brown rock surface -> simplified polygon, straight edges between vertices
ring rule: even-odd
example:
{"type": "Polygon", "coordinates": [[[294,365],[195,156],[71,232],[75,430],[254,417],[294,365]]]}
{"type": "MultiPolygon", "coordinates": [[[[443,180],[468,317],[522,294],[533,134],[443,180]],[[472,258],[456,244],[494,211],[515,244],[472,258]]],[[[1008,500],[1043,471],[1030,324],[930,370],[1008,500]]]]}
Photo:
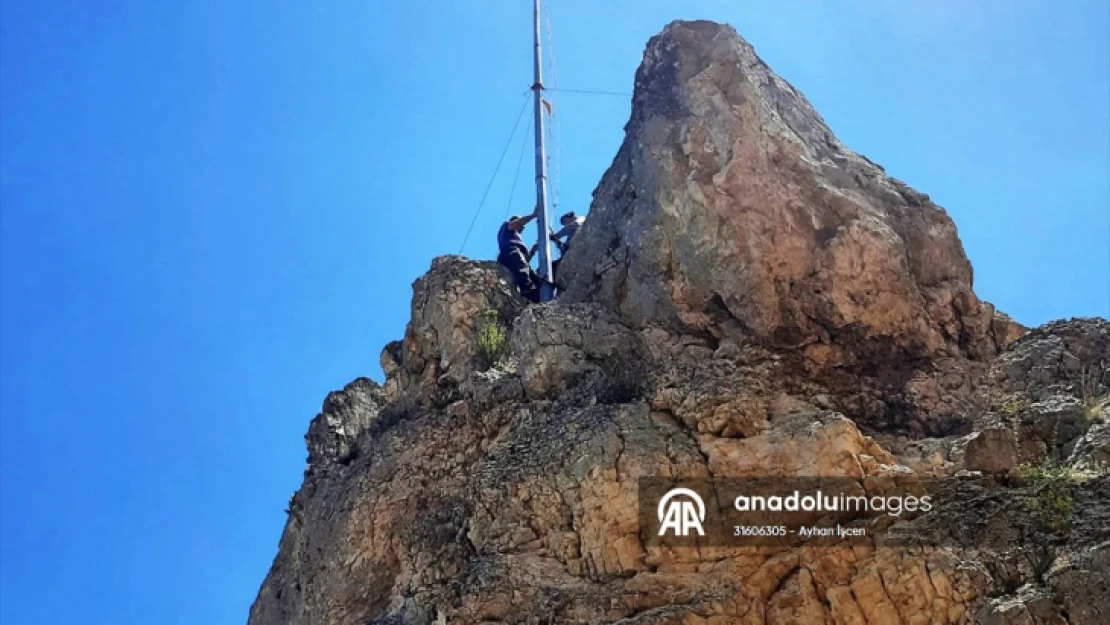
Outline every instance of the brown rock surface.
{"type": "Polygon", "coordinates": [[[446,379],[457,386],[476,368],[478,320],[482,313],[491,313],[503,324],[507,324],[523,310],[525,302],[505,280],[502,271],[496,263],[474,263],[456,255],[435,258],[430,271],[415,282],[411,318],[402,341],[390,343],[382,351],[380,361],[386,377],[385,391],[387,399],[395,401],[405,397],[410,400],[426,400],[437,394],[433,391],[446,379]]]}
{"type": "Polygon", "coordinates": [[[885,174],[882,168],[843,146],[801,94],[771,71],[731,28],[708,22],[675,22],[650,41],[636,79],[632,117],[626,128],[626,139],[595,193],[590,213],[562,267],[571,299],[599,302],[635,326],[659,324],[685,332],[705,332],[719,336],[742,332],[775,347],[806,347],[813,358],[839,363],[882,357],[916,357],[963,353],[986,358],[997,352],[992,325],[994,310],[971,292],[972,271],[950,218],[927,197],[885,174]]]}
{"type": "Polygon", "coordinates": [[[729,27],[677,21],[649,44],[637,83],[628,135],[566,262],[569,293],[554,304],[526,307],[495,266],[454,257],[439,258],[414,286],[412,318],[403,338],[382,350],[383,387],[363,378],[330,395],[306,435],[310,458],[303,485],[293,497],[276,558],[250,611],[250,625],[707,624],[1110,623],[1110,484],[1106,396],[1110,391],[1110,324],[1100,318],[1057,322],[1028,333],[973,295],[968,265],[951,222],[937,206],[839,144],[800,94],[772,73],[729,27]],[[653,542],[639,523],[639,478],[842,476],[869,488],[879,476],[953,476],[971,469],[996,474],[983,483],[945,482],[959,495],[926,515],[891,521],[893,531],[916,539],[898,544],[879,538],[851,543],[675,547],[653,542]],[[478,366],[477,318],[490,313],[504,328],[510,353],[493,367],[478,366]],[[1010,471],[1017,462],[1050,462],[1069,478],[1054,482],[1010,471]]]}

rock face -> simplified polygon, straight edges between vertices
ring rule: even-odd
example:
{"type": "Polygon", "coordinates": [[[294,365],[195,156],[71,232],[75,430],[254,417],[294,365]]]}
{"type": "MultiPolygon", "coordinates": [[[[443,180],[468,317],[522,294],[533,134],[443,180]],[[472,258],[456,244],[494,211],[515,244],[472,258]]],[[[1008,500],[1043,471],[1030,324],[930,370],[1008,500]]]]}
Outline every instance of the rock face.
{"type": "Polygon", "coordinates": [[[803,96],[769,69],[731,28],[708,22],[676,22],[650,41],[636,79],[632,114],[621,149],[596,190],[589,217],[562,266],[571,299],[602,303],[634,326],[661,325],[679,331],[725,336],[740,333],[775,347],[806,347],[814,358],[841,364],[880,357],[909,358],[961,353],[988,358],[997,352],[993,308],[977,299],[971,289],[972,271],[950,218],[925,195],[886,175],[882,168],[843,146],[803,96]]]}
{"type": "Polygon", "coordinates": [[[677,22],[650,42],[639,74],[628,135],[563,266],[567,293],[554,303],[527,307],[495,265],[445,256],[414,284],[412,318],[403,338],[383,349],[384,387],[362,377],[329,397],[309,427],[305,481],[292,499],[277,556],[250,611],[249,625],[455,625],[549,623],[645,625],[970,623],[1110,623],[1110,323],[1099,318],[1056,322],[1028,333],[971,293],[971,272],[951,222],[938,207],[839,144],[800,94],[768,70],[732,29],[714,24],[677,22]],[[890,528],[918,541],[895,544],[877,535],[855,542],[667,546],[643,528],[638,501],[640,479],[839,477],[872,494],[892,475],[921,484],[934,477],[959,496],[920,516],[890,522],[890,528]]]}
{"type": "Polygon", "coordinates": [[[412,315],[403,340],[388,344],[382,351],[380,362],[387,379],[385,390],[388,400],[424,401],[438,395],[436,391],[445,380],[458,385],[474,370],[478,344],[477,338],[480,316],[490,314],[501,324],[514,317],[524,308],[525,302],[511,285],[504,280],[497,263],[472,263],[456,256],[435,258],[430,271],[414,283],[414,296],[411,307],[412,315]]]}

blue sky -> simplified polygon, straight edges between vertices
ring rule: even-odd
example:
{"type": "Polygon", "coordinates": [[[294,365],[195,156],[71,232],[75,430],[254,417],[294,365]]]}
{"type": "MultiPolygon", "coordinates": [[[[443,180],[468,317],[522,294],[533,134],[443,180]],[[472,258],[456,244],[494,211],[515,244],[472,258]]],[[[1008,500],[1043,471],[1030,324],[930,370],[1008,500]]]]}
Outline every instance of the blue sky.
{"type": "MultiPolygon", "coordinates": [[[[0,0],[0,234],[2,385],[0,396],[0,621],[7,625],[241,624],[276,550],[288,497],[301,481],[304,430],[327,392],[362,374],[378,378],[381,345],[402,335],[413,281],[437,254],[457,252],[530,82],[530,8],[525,0],[263,2],[124,0],[0,0]]],[[[975,267],[977,293],[1025,323],[1110,312],[1110,5],[1104,1],[738,2],[715,0],[559,0],[550,9],[558,87],[628,92],[646,39],[674,18],[710,18],[733,23],[773,68],[807,95],[843,141],[948,208],[975,267]]],[[[619,144],[628,112],[627,98],[552,93],[561,130],[560,208],[582,210],[619,144]]],[[[470,256],[492,258],[495,229],[506,212],[519,147],[512,148],[465,250],[470,256]]],[[[530,179],[527,154],[514,205],[527,211],[530,179]]]]}

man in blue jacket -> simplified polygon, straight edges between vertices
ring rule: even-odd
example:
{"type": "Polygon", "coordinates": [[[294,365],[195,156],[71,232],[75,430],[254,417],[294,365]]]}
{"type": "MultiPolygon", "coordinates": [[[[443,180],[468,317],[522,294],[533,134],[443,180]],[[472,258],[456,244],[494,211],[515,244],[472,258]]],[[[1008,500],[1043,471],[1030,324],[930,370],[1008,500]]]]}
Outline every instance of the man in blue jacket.
{"type": "Polygon", "coordinates": [[[534,303],[541,301],[539,290],[542,279],[531,267],[529,263],[532,254],[521,238],[520,234],[528,223],[535,218],[534,214],[524,217],[514,215],[500,227],[497,237],[499,251],[498,262],[509,270],[518,289],[523,297],[534,303]]]}

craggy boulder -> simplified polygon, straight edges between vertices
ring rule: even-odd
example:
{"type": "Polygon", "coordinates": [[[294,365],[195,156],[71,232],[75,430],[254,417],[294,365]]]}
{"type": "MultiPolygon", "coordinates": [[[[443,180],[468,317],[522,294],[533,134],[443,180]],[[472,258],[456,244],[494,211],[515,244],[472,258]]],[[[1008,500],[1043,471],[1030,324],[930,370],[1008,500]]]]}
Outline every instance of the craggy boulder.
{"type": "Polygon", "coordinates": [[[634,325],[662,324],[688,333],[747,334],[776,347],[807,348],[812,357],[835,365],[880,357],[926,357],[948,352],[987,357],[998,351],[993,335],[994,309],[972,293],[972,270],[950,217],[925,195],[886,175],[882,168],[841,144],[803,95],[774,73],[731,27],[709,22],[674,22],[649,42],[637,76],[625,141],[596,191],[590,213],[561,267],[569,299],[599,302],[634,325]]]}
{"type": "Polygon", "coordinates": [[[518,360],[517,371],[530,398],[544,397],[576,385],[587,376],[600,376],[612,384],[641,382],[635,376],[642,376],[645,351],[636,335],[599,307],[587,305],[531,307],[523,313],[515,325],[512,336],[513,352],[518,360]]]}
{"type": "Polygon", "coordinates": [[[1018,449],[1014,433],[1008,430],[1000,428],[992,428],[970,435],[964,453],[965,464],[969,470],[987,473],[1001,473],[1011,469],[1018,464],[1018,449]]]}
{"type": "Polygon", "coordinates": [[[321,412],[311,422],[305,438],[308,451],[308,464],[311,469],[318,469],[333,463],[346,464],[357,454],[359,437],[370,428],[385,404],[384,392],[378,384],[367,378],[358,378],[340,390],[328,394],[321,412]]]}
{"type": "Polygon", "coordinates": [[[460,385],[476,367],[478,350],[477,336],[480,319],[490,316],[503,327],[508,327],[526,304],[496,263],[471,261],[457,256],[442,256],[434,259],[430,271],[413,283],[412,316],[402,341],[388,344],[381,353],[381,364],[387,379],[385,385],[387,396],[391,400],[401,397],[407,390],[419,387],[417,395],[433,396],[438,385],[460,385]]]}

